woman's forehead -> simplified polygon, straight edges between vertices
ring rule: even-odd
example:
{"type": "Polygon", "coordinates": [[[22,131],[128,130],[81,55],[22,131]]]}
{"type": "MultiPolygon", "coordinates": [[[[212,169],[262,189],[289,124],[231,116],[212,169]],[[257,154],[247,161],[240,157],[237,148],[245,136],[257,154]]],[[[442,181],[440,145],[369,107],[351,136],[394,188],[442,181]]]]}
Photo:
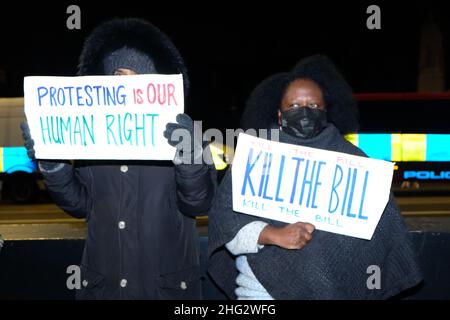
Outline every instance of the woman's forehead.
{"type": "Polygon", "coordinates": [[[299,78],[301,79],[296,79],[290,82],[288,88],[289,89],[300,88],[315,89],[321,92],[322,92],[322,90],[320,86],[314,80],[306,78],[299,78]]]}
{"type": "Polygon", "coordinates": [[[291,98],[295,96],[306,94],[309,96],[318,96],[319,98],[323,98],[323,92],[321,88],[315,81],[308,79],[296,79],[289,84],[283,96],[283,98],[291,98]]]}

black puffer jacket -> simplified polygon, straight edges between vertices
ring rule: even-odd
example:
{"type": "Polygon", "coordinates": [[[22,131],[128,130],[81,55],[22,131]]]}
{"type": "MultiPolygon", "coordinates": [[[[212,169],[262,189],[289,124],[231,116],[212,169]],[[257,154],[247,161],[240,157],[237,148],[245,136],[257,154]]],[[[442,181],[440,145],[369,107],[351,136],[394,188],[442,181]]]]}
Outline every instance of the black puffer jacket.
{"type": "MultiPolygon", "coordinates": [[[[66,164],[62,169],[55,172],[43,172],[46,185],[56,203],[67,212],[75,217],[86,218],[88,227],[85,247],[81,265],[82,287],[77,293],[77,298],[88,299],[201,299],[200,267],[195,222],[195,215],[205,214],[209,208],[215,192],[215,170],[207,165],[185,165],[175,166],[169,161],[79,161],[74,166],[66,164]]],[[[104,54],[125,44],[150,53],[155,60],[158,69],[165,73],[183,73],[186,93],[189,86],[185,67],[178,51],[163,33],[148,23],[134,19],[124,19],[108,22],[95,29],[86,42],[80,60],[79,75],[103,74],[98,68],[98,62],[104,54]]]]}

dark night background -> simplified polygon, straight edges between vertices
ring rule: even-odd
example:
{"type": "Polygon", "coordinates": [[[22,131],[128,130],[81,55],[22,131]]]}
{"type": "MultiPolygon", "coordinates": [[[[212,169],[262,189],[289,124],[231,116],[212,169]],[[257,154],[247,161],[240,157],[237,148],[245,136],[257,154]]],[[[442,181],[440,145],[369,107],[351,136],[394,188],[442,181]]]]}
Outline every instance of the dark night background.
{"type": "MultiPolygon", "coordinates": [[[[380,101],[359,104],[361,119],[361,132],[450,133],[450,45],[450,1],[419,0],[415,1],[350,1],[296,0],[292,1],[272,0],[159,0],[108,2],[54,1],[0,0],[0,98],[23,96],[23,77],[32,75],[47,76],[75,76],[77,69],[78,59],[85,37],[100,23],[114,17],[138,17],[146,19],[167,33],[181,52],[188,66],[191,82],[191,94],[186,104],[188,113],[196,120],[204,120],[203,129],[213,127],[221,129],[239,127],[239,119],[251,91],[265,78],[275,73],[289,70],[303,57],[319,53],[328,55],[342,72],[356,93],[417,92],[418,85],[421,28],[430,15],[439,27],[442,37],[446,98],[434,101],[380,101]],[[367,7],[374,4],[381,8],[381,30],[370,30],[366,28],[367,7]],[[81,30],[67,30],[67,6],[77,4],[81,9],[81,30]]],[[[405,170],[423,170],[433,173],[450,171],[450,160],[443,162],[398,162],[399,168],[394,175],[395,194],[402,212],[408,213],[408,222],[414,244],[422,264],[426,281],[414,299],[449,299],[450,242],[449,211],[449,180],[407,180],[402,177],[405,170]]],[[[66,239],[60,240],[5,241],[0,262],[0,298],[39,299],[72,299],[74,293],[66,289],[67,265],[78,264],[83,250],[84,240],[66,239]]],[[[53,209],[47,213],[32,206],[6,205],[0,204],[7,213],[1,222],[21,230],[25,224],[45,225],[43,217],[58,228],[53,209]]],[[[202,267],[206,268],[207,237],[200,237],[202,267]]],[[[211,283],[206,280],[203,288],[214,291],[211,283]]],[[[23,182],[12,175],[11,181],[23,182]]],[[[401,311],[411,310],[411,303],[401,311]]],[[[214,296],[206,290],[205,297],[214,296]]],[[[417,288],[404,295],[414,294],[417,288]]],[[[30,308],[35,313],[37,304],[30,308]]],[[[446,152],[448,146],[439,146],[446,152]]],[[[15,307],[14,311],[28,309],[15,307]]],[[[219,177],[227,171],[221,170],[219,177]]]]}
{"type": "MultiPolygon", "coordinates": [[[[301,58],[311,54],[322,53],[327,54],[344,74],[355,92],[413,92],[417,90],[420,40],[420,28],[430,12],[441,30],[445,56],[449,54],[450,19],[445,4],[431,1],[401,2],[368,2],[350,3],[342,1],[329,2],[317,1],[310,2],[302,1],[288,2],[268,1],[264,3],[243,1],[237,2],[220,1],[204,2],[184,1],[183,5],[171,2],[156,6],[157,1],[110,3],[58,2],[38,3],[2,1],[0,25],[0,69],[4,71],[0,83],[0,96],[22,96],[23,77],[29,75],[54,75],[69,76],[75,74],[78,57],[85,37],[100,22],[113,17],[137,16],[147,19],[166,32],[172,39],[183,55],[189,68],[192,85],[191,95],[187,110],[194,118],[204,120],[207,127],[237,127],[238,119],[247,98],[253,88],[266,77],[274,73],[290,69],[301,58]],[[67,6],[75,3],[81,7],[81,30],[70,30],[66,29],[67,6]],[[369,30],[366,26],[366,9],[371,3],[381,7],[381,30],[369,30]]],[[[445,78],[449,79],[450,63],[445,64],[445,78]]]]}

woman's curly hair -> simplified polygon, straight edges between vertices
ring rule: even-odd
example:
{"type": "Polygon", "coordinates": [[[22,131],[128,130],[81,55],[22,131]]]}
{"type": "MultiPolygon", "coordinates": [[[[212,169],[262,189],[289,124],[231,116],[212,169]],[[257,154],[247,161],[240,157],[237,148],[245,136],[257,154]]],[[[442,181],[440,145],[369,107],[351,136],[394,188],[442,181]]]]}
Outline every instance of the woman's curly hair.
{"type": "Polygon", "coordinates": [[[356,101],[353,97],[353,93],[351,87],[329,58],[323,55],[315,55],[302,59],[289,73],[278,73],[266,79],[255,88],[247,101],[245,110],[241,118],[241,125],[243,129],[266,129],[272,127],[274,123],[277,123],[277,113],[284,93],[290,83],[298,79],[309,79],[315,81],[321,88],[323,92],[326,105],[328,121],[334,124],[342,134],[357,132],[359,128],[359,116],[356,101]]]}

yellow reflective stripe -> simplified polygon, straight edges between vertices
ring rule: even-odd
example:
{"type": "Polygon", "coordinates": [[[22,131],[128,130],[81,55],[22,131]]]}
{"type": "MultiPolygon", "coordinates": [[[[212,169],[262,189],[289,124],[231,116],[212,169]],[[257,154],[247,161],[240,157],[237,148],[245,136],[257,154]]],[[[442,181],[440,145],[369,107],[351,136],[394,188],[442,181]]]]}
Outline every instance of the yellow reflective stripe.
{"type": "Polygon", "coordinates": [[[218,156],[213,154],[212,156],[213,160],[216,170],[224,170],[227,166],[227,164],[218,156]]]}
{"type": "Polygon", "coordinates": [[[402,153],[403,155],[402,148],[402,135],[400,134],[391,134],[391,161],[402,161],[402,153]]]}
{"type": "Polygon", "coordinates": [[[402,158],[403,161],[426,161],[426,134],[402,134],[402,143],[403,147],[402,149],[403,153],[402,158]]]}
{"type": "Polygon", "coordinates": [[[391,134],[391,147],[392,161],[426,161],[426,134],[391,134]]]}
{"type": "Polygon", "coordinates": [[[3,148],[0,147],[0,173],[3,172],[3,148]]]}
{"type": "Polygon", "coordinates": [[[223,170],[227,167],[227,163],[223,161],[223,157],[224,153],[222,149],[215,146],[216,145],[211,144],[209,145],[212,157],[216,170],[223,170]]]}
{"type": "Polygon", "coordinates": [[[353,144],[353,145],[358,146],[359,141],[358,136],[358,134],[349,134],[345,135],[346,140],[347,140],[353,144]]]}

